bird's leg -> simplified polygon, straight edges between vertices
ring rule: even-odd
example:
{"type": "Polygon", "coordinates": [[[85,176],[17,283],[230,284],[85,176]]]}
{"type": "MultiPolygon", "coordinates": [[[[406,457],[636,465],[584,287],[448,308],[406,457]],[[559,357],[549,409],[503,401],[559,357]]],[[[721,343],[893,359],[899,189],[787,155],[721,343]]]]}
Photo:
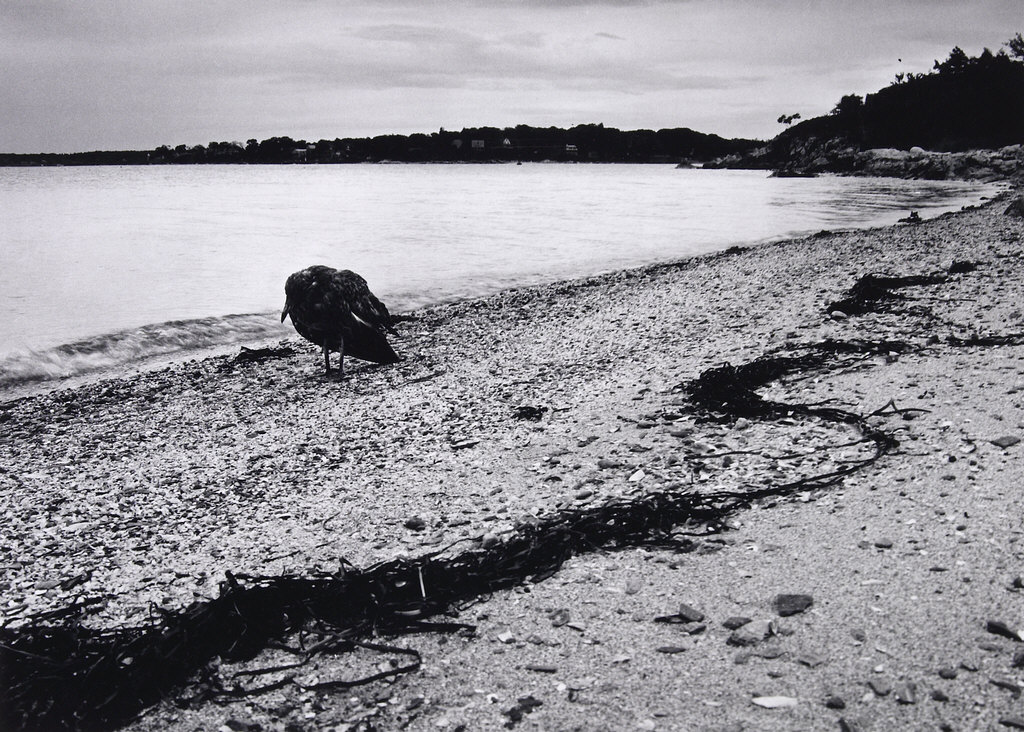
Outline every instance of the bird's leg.
{"type": "Polygon", "coordinates": [[[339,380],[342,380],[344,376],[344,364],[345,346],[343,337],[339,337],[339,374],[338,376],[339,380]]]}
{"type": "Polygon", "coordinates": [[[326,373],[328,375],[330,374],[331,370],[329,351],[326,341],[323,346],[323,351],[326,373]]]}

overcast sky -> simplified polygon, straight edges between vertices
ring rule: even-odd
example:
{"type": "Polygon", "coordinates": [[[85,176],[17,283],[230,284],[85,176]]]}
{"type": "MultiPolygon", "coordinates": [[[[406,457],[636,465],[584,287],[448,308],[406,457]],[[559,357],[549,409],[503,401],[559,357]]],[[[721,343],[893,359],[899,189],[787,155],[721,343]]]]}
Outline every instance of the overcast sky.
{"type": "Polygon", "coordinates": [[[844,93],[866,94],[888,84],[899,71],[926,72],[956,44],[973,56],[987,46],[994,51],[1024,26],[1024,0],[480,0],[0,0],[0,152],[62,152],[101,149],[136,149],[286,135],[311,140],[480,126],[603,124],[623,129],[685,127],[728,136],[771,137],[781,129],[778,115],[800,112],[805,118],[828,112],[844,93]]]}

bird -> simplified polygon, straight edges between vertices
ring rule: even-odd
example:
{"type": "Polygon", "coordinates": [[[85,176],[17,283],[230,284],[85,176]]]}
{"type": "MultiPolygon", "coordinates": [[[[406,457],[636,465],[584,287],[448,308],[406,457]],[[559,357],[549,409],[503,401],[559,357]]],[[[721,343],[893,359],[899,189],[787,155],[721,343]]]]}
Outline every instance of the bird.
{"type": "Polygon", "coordinates": [[[344,377],[344,355],[381,364],[395,363],[401,360],[387,340],[386,333],[396,334],[391,316],[386,306],[371,292],[365,279],[351,270],[339,270],[323,265],[314,265],[289,275],[285,284],[286,301],[281,314],[281,323],[289,316],[299,335],[322,348],[327,376],[331,374],[330,351],[339,352],[339,379],[344,377]]]}

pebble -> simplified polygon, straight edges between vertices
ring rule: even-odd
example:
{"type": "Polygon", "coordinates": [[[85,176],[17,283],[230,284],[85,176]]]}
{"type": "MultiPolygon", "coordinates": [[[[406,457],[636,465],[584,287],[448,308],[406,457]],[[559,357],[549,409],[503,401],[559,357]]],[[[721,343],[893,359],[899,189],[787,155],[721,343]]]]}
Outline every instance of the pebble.
{"type": "Polygon", "coordinates": [[[893,544],[893,540],[886,538],[882,538],[875,540],[874,547],[885,549],[892,548],[893,544]]]}
{"type": "Polygon", "coordinates": [[[931,693],[931,699],[935,701],[942,702],[946,702],[950,700],[947,694],[941,690],[937,689],[933,689],[931,693]]]}
{"type": "Polygon", "coordinates": [[[422,518],[414,516],[409,518],[404,522],[404,526],[409,529],[415,531],[420,531],[426,529],[426,522],[422,518]]]}
{"type": "Polygon", "coordinates": [[[1021,438],[1013,435],[1006,435],[994,439],[990,441],[992,444],[1005,449],[1021,442],[1021,438]]]}
{"type": "Polygon", "coordinates": [[[706,615],[702,612],[685,603],[681,603],[678,612],[679,617],[688,623],[694,623],[703,621],[706,615]]]}
{"type": "Polygon", "coordinates": [[[1024,668],[1024,650],[1018,650],[1014,655],[1011,661],[1011,666],[1014,668],[1024,668]]]}
{"type": "Polygon", "coordinates": [[[226,730],[230,732],[255,732],[261,728],[260,724],[247,722],[233,718],[230,718],[218,729],[222,732],[226,730]]]}
{"type": "Polygon", "coordinates": [[[554,611],[550,614],[551,623],[553,627],[560,627],[566,625],[570,619],[570,613],[568,609],[562,608],[554,611]]]}
{"type": "Polygon", "coordinates": [[[660,646],[655,649],[657,652],[665,654],[676,654],[684,652],[687,650],[685,647],[672,645],[667,645],[663,646],[660,646]]]}
{"type": "Polygon", "coordinates": [[[1018,684],[1016,680],[1008,677],[993,677],[989,679],[990,683],[1000,688],[1010,691],[1016,695],[1020,695],[1022,689],[1020,684],[1018,684]]]}
{"type": "Polygon", "coordinates": [[[646,473],[641,469],[637,469],[627,480],[634,483],[642,481],[646,477],[646,473]]]}
{"type": "Polygon", "coordinates": [[[733,631],[727,640],[727,644],[735,646],[747,646],[757,644],[772,634],[772,630],[770,622],[766,620],[758,620],[747,623],[733,631]]]}
{"type": "Polygon", "coordinates": [[[778,615],[785,617],[804,612],[813,605],[813,599],[811,595],[803,594],[778,594],[773,601],[773,605],[778,615]]]}
{"type": "Polygon", "coordinates": [[[725,628],[731,630],[735,630],[753,621],[751,618],[743,616],[731,616],[722,623],[725,628]]]}
{"type": "Polygon", "coordinates": [[[771,709],[780,708],[787,708],[797,706],[798,702],[797,698],[782,696],[763,696],[751,698],[752,703],[758,706],[771,709]]]}
{"type": "Polygon", "coordinates": [[[1016,641],[1020,641],[1024,640],[1021,636],[1020,632],[1010,627],[1003,621],[989,619],[986,624],[986,630],[990,633],[1002,636],[1016,641]]]}
{"type": "Polygon", "coordinates": [[[1014,729],[1024,730],[1024,717],[1020,716],[1011,716],[1007,717],[1002,717],[998,720],[1000,725],[1014,729]]]}
{"type": "Polygon", "coordinates": [[[841,732],[866,732],[866,727],[861,722],[855,719],[840,718],[838,722],[841,732]]]}
{"type": "Polygon", "coordinates": [[[798,662],[811,668],[814,668],[822,664],[826,661],[826,657],[820,654],[811,652],[802,654],[797,659],[798,662]]]}
{"type": "Polygon", "coordinates": [[[883,697],[889,695],[893,689],[892,685],[888,680],[881,678],[872,678],[867,683],[873,693],[877,696],[883,697]]]}
{"type": "Polygon", "coordinates": [[[917,699],[916,690],[916,686],[911,682],[901,682],[894,688],[895,697],[898,703],[910,705],[911,704],[916,704],[917,699]]]}
{"type": "Polygon", "coordinates": [[[846,707],[845,701],[840,697],[836,695],[831,695],[825,699],[824,704],[828,709],[841,710],[846,707]]]}
{"type": "Polygon", "coordinates": [[[536,664],[527,664],[525,667],[526,670],[542,673],[547,673],[552,674],[557,672],[557,667],[552,665],[536,664]]]}
{"type": "Polygon", "coordinates": [[[597,465],[599,469],[612,469],[616,468],[621,467],[621,463],[617,462],[618,461],[602,458],[597,461],[597,465]]]}
{"type": "Polygon", "coordinates": [[[957,669],[952,667],[944,667],[938,671],[938,674],[941,678],[949,680],[956,679],[958,674],[957,669]]]}

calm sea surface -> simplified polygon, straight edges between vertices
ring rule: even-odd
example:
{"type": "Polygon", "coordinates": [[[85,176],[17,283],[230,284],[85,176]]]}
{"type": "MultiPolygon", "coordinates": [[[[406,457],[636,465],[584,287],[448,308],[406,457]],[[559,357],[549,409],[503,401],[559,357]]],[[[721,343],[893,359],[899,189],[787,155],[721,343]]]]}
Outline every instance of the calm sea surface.
{"type": "Polygon", "coordinates": [[[0,168],[0,387],[108,367],[155,355],[220,344],[267,340],[290,332],[278,322],[286,275],[316,262],[358,271],[394,312],[506,288],[667,260],[824,229],[864,227],[893,223],[913,208],[925,217],[978,202],[997,188],[972,183],[850,178],[772,179],[761,172],[684,170],[658,165],[532,165],[205,166],[0,168]]]}

